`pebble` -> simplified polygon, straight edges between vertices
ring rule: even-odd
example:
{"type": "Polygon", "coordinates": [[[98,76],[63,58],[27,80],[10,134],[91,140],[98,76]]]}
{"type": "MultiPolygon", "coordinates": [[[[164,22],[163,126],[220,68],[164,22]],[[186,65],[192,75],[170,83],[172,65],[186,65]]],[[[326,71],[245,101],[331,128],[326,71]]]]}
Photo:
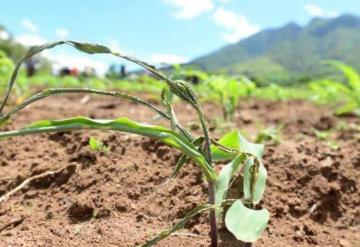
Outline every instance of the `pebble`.
{"type": "Polygon", "coordinates": [[[344,239],[340,239],[339,241],[339,245],[342,247],[352,247],[352,245],[348,240],[344,239]]]}

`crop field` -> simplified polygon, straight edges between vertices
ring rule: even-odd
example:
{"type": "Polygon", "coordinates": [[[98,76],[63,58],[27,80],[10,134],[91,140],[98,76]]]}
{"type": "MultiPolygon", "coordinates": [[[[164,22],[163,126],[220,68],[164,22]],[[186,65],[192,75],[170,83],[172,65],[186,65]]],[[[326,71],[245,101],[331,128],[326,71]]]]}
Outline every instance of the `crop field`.
{"type": "Polygon", "coordinates": [[[340,61],[326,60],[322,65],[332,70],[336,76],[314,78],[300,85],[284,86],[274,83],[259,85],[246,76],[234,76],[178,67],[161,70],[137,58],[127,56],[102,45],[72,41],[61,41],[31,47],[17,64],[0,52],[0,125],[0,246],[233,246],[360,246],[360,117],[360,75],[356,69],[340,61]],[[150,72],[125,79],[110,78],[58,76],[41,73],[31,77],[25,76],[21,65],[30,58],[57,46],[68,46],[87,55],[104,54],[132,62],[150,72]]]}

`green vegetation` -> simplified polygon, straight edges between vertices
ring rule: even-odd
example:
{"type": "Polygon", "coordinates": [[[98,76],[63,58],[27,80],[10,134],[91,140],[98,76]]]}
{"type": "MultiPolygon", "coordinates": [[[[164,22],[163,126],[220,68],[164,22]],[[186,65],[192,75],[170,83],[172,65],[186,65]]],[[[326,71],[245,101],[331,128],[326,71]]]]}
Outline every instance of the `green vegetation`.
{"type": "Polygon", "coordinates": [[[10,76],[13,69],[14,65],[11,59],[7,57],[5,53],[0,50],[0,86],[1,88],[5,88],[8,80],[10,76]]]}
{"type": "MultiPolygon", "coordinates": [[[[264,86],[258,85],[253,81],[244,76],[231,76],[212,74],[197,70],[179,67],[173,71],[174,77],[179,79],[197,77],[198,83],[194,86],[194,90],[198,95],[201,102],[211,102],[220,105],[223,110],[223,120],[232,120],[236,108],[239,104],[240,100],[250,98],[272,100],[304,100],[330,106],[337,115],[352,113],[359,115],[360,111],[360,77],[355,68],[338,61],[330,60],[323,62],[322,66],[329,68],[337,68],[330,71],[336,76],[325,76],[294,86],[284,86],[274,83],[264,86]],[[338,71],[342,72],[343,76],[338,71]]],[[[82,77],[66,76],[62,77],[50,75],[43,72],[29,78],[26,76],[24,71],[20,67],[17,84],[13,87],[15,91],[12,98],[16,103],[20,103],[33,92],[33,87],[37,90],[50,87],[55,87],[70,88],[79,87],[94,88],[102,90],[120,90],[127,93],[146,94],[148,98],[155,100],[160,100],[158,96],[161,92],[163,88],[163,82],[152,76],[140,74],[131,78],[119,79],[88,77],[82,77]]],[[[13,62],[0,51],[0,93],[5,93],[7,78],[9,78],[11,70],[14,66],[13,62]]]]}
{"type": "MultiPolygon", "coordinates": [[[[5,53],[7,57],[9,57],[14,60],[19,60],[25,52],[26,50],[22,45],[16,42],[13,39],[10,34],[10,36],[8,39],[4,40],[1,40],[0,38],[0,50],[4,52],[5,53]]],[[[0,25],[0,32],[4,32],[9,33],[4,27],[0,25]]]]}
{"type": "Polygon", "coordinates": [[[239,99],[242,98],[250,97],[252,92],[255,88],[255,84],[246,78],[244,77],[238,79],[230,77],[222,76],[212,76],[198,86],[196,88],[202,98],[209,101],[216,102],[222,106],[224,120],[232,120],[234,116],[235,109],[239,103],[239,99]]]}
{"type": "Polygon", "coordinates": [[[339,115],[350,113],[354,113],[360,116],[360,75],[356,70],[349,66],[341,62],[335,61],[327,61],[324,63],[334,67],[342,72],[346,78],[346,82],[344,83],[337,81],[327,79],[319,80],[314,81],[309,84],[311,90],[317,93],[312,97],[315,101],[323,103],[335,103],[342,102],[341,106],[336,108],[335,113],[339,115]]]}
{"type": "Polygon", "coordinates": [[[89,140],[89,145],[92,150],[105,153],[106,154],[110,153],[110,148],[102,142],[94,137],[91,136],[89,140]]]}
{"type": "MultiPolygon", "coordinates": [[[[217,142],[211,138],[206,118],[196,95],[191,86],[183,80],[175,80],[158,71],[155,67],[137,59],[113,52],[107,47],[100,45],[70,41],[60,41],[31,48],[15,67],[0,107],[0,123],[5,124],[15,114],[34,102],[56,94],[75,93],[89,93],[121,98],[144,105],[154,111],[169,122],[170,128],[138,123],[124,117],[107,120],[102,120],[79,117],[60,120],[45,120],[34,123],[27,127],[17,130],[0,132],[0,139],[31,134],[86,129],[112,130],[136,134],[160,140],[166,144],[182,152],[181,156],[171,179],[175,179],[177,173],[182,167],[186,160],[192,160],[201,171],[208,184],[209,203],[198,206],[186,215],[184,219],[180,221],[169,229],[162,232],[143,246],[152,246],[175,231],[181,228],[193,217],[206,211],[210,211],[210,232],[212,247],[218,247],[218,223],[222,221],[222,216],[225,212],[225,224],[228,230],[239,240],[246,242],[253,242],[260,238],[261,234],[266,227],[269,219],[269,212],[265,209],[255,209],[261,200],[264,192],[267,176],[267,171],[262,163],[263,145],[249,142],[237,131],[230,132],[217,142]],[[71,46],[85,53],[92,54],[102,53],[112,55],[136,63],[163,80],[163,87],[161,95],[162,102],[166,110],[160,109],[146,100],[122,92],[83,88],[53,88],[47,89],[30,97],[5,113],[3,108],[8,102],[9,97],[16,83],[16,76],[20,70],[20,66],[24,61],[45,50],[64,44],[71,46]],[[175,96],[191,106],[198,116],[202,131],[201,136],[195,136],[187,130],[178,122],[171,102],[175,96]],[[227,193],[232,185],[232,181],[237,177],[243,170],[243,194],[237,198],[228,198],[227,193]],[[215,162],[231,161],[217,173],[215,167],[215,162]],[[230,206],[226,213],[224,208],[230,206]]],[[[104,145],[93,138],[90,142],[92,148],[97,149],[104,145]]]]}
{"type": "Polygon", "coordinates": [[[279,125],[275,127],[266,128],[259,132],[256,137],[255,140],[256,143],[262,143],[269,142],[275,145],[278,145],[281,141],[282,140],[281,131],[283,127],[283,125],[279,125]]]}
{"type": "MultiPolygon", "coordinates": [[[[154,66],[132,57],[112,51],[107,47],[101,45],[71,41],[62,41],[31,47],[25,55],[17,53],[25,49],[10,38],[0,42],[0,95],[5,95],[0,100],[0,126],[6,126],[0,132],[0,140],[18,136],[33,134],[79,130],[95,130],[124,132],[156,139],[181,152],[173,172],[166,184],[178,178],[179,171],[190,161],[196,165],[208,185],[208,203],[198,205],[170,228],[161,232],[142,246],[152,246],[186,225],[194,217],[205,212],[209,214],[211,246],[217,247],[219,240],[218,228],[223,222],[226,227],[240,242],[249,243],[257,241],[267,226],[269,219],[269,212],[260,205],[266,186],[267,172],[262,162],[264,143],[277,146],[282,140],[282,123],[269,128],[268,126],[259,128],[254,143],[247,141],[238,129],[233,130],[238,116],[237,112],[243,100],[272,100],[276,101],[303,100],[328,106],[337,115],[351,114],[360,117],[360,59],[355,55],[359,49],[360,29],[360,21],[357,17],[346,15],[327,20],[315,19],[305,28],[292,23],[280,29],[266,30],[235,44],[183,66],[176,65],[172,68],[164,68],[160,71],[154,66]],[[123,99],[146,107],[165,120],[168,125],[158,126],[136,122],[123,116],[113,119],[93,119],[80,116],[57,120],[44,120],[33,123],[26,127],[10,131],[6,125],[13,115],[40,100],[60,94],[92,94],[123,99]],[[120,75],[113,66],[105,78],[100,78],[95,75],[50,75],[45,60],[43,67],[32,76],[28,75],[21,65],[28,60],[44,51],[62,45],[68,45],[86,54],[105,54],[135,63],[152,74],[150,75],[138,71],[128,76],[120,75]],[[197,118],[187,129],[178,120],[174,106],[180,102],[193,110],[197,118]],[[201,104],[218,105],[222,110],[222,116],[206,116],[201,104]],[[228,193],[237,178],[241,178],[241,192],[230,198],[228,193]],[[218,140],[213,138],[213,125],[223,137],[218,140]],[[187,81],[192,81],[194,85],[190,85],[187,81]],[[15,65],[13,60],[20,60],[15,65]]],[[[336,127],[312,128],[310,133],[325,145],[337,150],[341,143],[336,138],[337,131],[350,129],[346,122],[336,127]]],[[[94,151],[106,154],[110,153],[109,145],[91,135],[87,147],[94,151]]],[[[244,114],[241,120],[246,124],[254,122],[252,117],[248,118],[244,114]]],[[[358,132],[359,126],[352,127],[358,132]]]]}

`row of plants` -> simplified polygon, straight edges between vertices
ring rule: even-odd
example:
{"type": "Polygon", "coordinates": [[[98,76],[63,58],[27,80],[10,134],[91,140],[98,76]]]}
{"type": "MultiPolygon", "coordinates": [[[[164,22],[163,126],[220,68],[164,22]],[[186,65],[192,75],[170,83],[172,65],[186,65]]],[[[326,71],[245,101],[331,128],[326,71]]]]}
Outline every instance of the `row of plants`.
{"type": "MultiPolygon", "coordinates": [[[[339,115],[350,113],[360,114],[360,75],[355,69],[343,63],[336,61],[325,61],[324,66],[332,66],[344,75],[343,80],[337,80],[326,78],[321,78],[299,85],[292,87],[286,87],[275,84],[269,84],[268,86],[260,87],[244,76],[233,77],[225,75],[213,75],[197,70],[189,68],[182,69],[180,66],[176,66],[171,70],[173,78],[180,79],[196,77],[199,82],[193,87],[202,102],[210,101],[215,102],[221,106],[223,110],[223,116],[225,120],[231,120],[238,105],[241,98],[251,98],[271,100],[290,100],[297,99],[310,101],[319,104],[327,105],[334,109],[334,113],[339,115]]],[[[29,78],[26,77],[24,72],[20,69],[18,82],[14,89],[14,97],[19,103],[28,95],[34,85],[38,88],[57,87],[59,86],[67,88],[74,87],[86,87],[100,89],[118,89],[130,93],[145,93],[156,96],[161,92],[163,84],[158,78],[147,75],[135,75],[134,78],[124,79],[116,79],[89,77],[76,77],[68,76],[60,77],[42,73],[29,78]]],[[[0,94],[5,89],[6,79],[14,66],[13,62],[2,53],[0,53],[0,94]]]]}

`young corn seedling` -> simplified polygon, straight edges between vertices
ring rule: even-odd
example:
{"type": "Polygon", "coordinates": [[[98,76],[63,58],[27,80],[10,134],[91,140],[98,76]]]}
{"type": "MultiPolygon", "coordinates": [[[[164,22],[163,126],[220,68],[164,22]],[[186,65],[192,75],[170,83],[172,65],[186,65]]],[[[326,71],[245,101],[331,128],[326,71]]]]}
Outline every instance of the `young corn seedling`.
{"type": "Polygon", "coordinates": [[[155,67],[135,58],[114,52],[105,46],[73,41],[59,41],[31,48],[15,67],[3,100],[0,106],[0,123],[5,124],[13,115],[34,102],[56,94],[81,93],[96,94],[121,98],[142,104],[169,121],[170,128],[162,126],[155,126],[136,122],[124,117],[108,120],[77,117],[60,120],[45,120],[34,123],[22,129],[0,132],[0,139],[31,134],[86,129],[113,130],[136,134],[160,140],[171,147],[180,150],[182,154],[170,179],[174,179],[186,161],[191,160],[198,166],[208,183],[208,203],[196,207],[181,220],[170,228],[162,232],[143,246],[152,246],[184,226],[192,218],[197,215],[208,211],[210,216],[209,221],[210,225],[211,247],[217,247],[219,242],[218,231],[219,222],[223,219],[222,215],[225,213],[225,224],[228,230],[239,240],[245,242],[253,242],[257,240],[267,225],[269,218],[269,212],[265,209],[257,210],[253,209],[261,200],[265,187],[267,172],[262,162],[263,145],[251,143],[241,136],[237,130],[224,136],[219,142],[213,140],[210,135],[205,115],[190,85],[184,81],[174,80],[160,72],[155,67]],[[104,53],[136,63],[154,74],[165,82],[161,98],[166,110],[164,111],[151,104],[146,100],[117,91],[108,91],[85,88],[50,88],[34,95],[15,107],[5,112],[3,111],[16,80],[17,74],[22,63],[27,59],[43,51],[63,44],[67,44],[81,51],[89,54],[104,53]],[[193,107],[198,116],[202,130],[202,136],[195,136],[183,127],[177,120],[172,104],[172,96],[176,96],[193,107]],[[233,181],[242,171],[243,177],[243,192],[240,198],[228,198],[227,193],[231,186],[233,181]],[[216,162],[229,160],[228,164],[222,167],[218,174],[215,168],[216,162]],[[229,209],[224,213],[224,208],[230,205],[229,209]]]}
{"type": "MultiPolygon", "coordinates": [[[[211,98],[221,104],[223,113],[223,117],[225,121],[229,121],[233,120],[236,108],[238,105],[240,97],[249,97],[252,92],[255,88],[255,84],[245,77],[240,79],[228,78],[221,76],[214,76],[209,78],[205,86],[210,89],[209,93],[211,98]]],[[[210,97],[207,94],[206,97],[210,97]]]]}
{"type": "Polygon", "coordinates": [[[331,61],[324,61],[323,63],[330,66],[334,67],[343,73],[346,79],[346,83],[341,82],[327,79],[317,80],[310,82],[308,86],[313,92],[311,99],[317,102],[321,103],[332,104],[335,108],[335,115],[341,115],[349,113],[353,113],[360,116],[360,75],[355,69],[350,66],[338,61],[329,60],[331,61]]]}
{"type": "Polygon", "coordinates": [[[94,137],[90,137],[89,141],[89,145],[92,150],[95,151],[102,152],[106,154],[109,154],[110,152],[110,148],[102,142],[94,137]]]}

